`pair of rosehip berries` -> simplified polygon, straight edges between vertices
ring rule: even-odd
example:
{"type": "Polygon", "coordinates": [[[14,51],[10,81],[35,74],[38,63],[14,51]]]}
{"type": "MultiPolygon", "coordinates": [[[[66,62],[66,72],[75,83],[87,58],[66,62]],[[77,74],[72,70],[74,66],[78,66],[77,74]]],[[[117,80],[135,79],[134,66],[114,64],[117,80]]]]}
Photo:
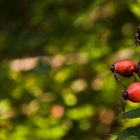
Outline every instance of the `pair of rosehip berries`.
{"type": "MultiPolygon", "coordinates": [[[[124,77],[130,77],[134,76],[135,78],[135,74],[139,75],[137,76],[140,77],[140,62],[137,63],[139,64],[134,64],[136,63],[131,60],[122,60],[120,61],[119,61],[112,65],[110,69],[112,69],[110,70],[114,73],[114,77],[119,83],[120,81],[118,75],[120,75],[124,77]]],[[[127,88],[122,84],[125,88],[125,89],[122,94],[122,99],[125,100],[131,100],[129,101],[137,103],[140,102],[140,82],[135,82],[137,81],[134,82],[127,87],[127,88]]],[[[136,78],[134,79],[136,80],[136,78]]]]}

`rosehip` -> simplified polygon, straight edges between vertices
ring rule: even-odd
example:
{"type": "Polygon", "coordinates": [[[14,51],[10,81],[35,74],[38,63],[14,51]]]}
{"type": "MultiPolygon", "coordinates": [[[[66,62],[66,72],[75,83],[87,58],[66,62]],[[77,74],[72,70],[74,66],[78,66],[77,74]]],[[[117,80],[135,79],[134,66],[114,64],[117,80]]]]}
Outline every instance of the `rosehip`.
{"type": "Polygon", "coordinates": [[[123,92],[122,97],[124,100],[129,100],[136,103],[140,102],[140,82],[136,82],[132,83],[132,84],[128,86],[127,90],[123,92]]]}
{"type": "Polygon", "coordinates": [[[125,77],[129,77],[133,76],[133,75],[135,71],[136,66],[134,62],[131,60],[122,60],[115,63],[115,64],[110,67],[112,68],[110,68],[113,73],[116,73],[120,75],[125,77]]]}

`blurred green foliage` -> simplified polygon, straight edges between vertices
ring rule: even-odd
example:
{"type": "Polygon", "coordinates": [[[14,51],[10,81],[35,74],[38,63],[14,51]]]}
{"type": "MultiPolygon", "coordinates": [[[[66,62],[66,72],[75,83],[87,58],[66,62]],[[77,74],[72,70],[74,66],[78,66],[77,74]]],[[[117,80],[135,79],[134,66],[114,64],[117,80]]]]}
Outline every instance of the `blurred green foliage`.
{"type": "MultiPolygon", "coordinates": [[[[14,0],[10,1],[6,0],[0,0],[0,87],[0,140],[101,140],[116,139],[112,134],[119,131],[123,126],[126,127],[126,123],[116,119],[121,110],[120,99],[121,91],[121,87],[115,84],[112,73],[108,70],[115,61],[126,58],[130,58],[139,61],[140,48],[126,47],[133,42],[133,36],[139,23],[140,13],[140,0],[122,0],[115,1],[111,0],[58,0],[14,0]]],[[[127,110],[139,106],[128,103],[127,110]]],[[[129,139],[137,139],[136,135],[132,136],[127,132],[129,139]]],[[[135,122],[131,124],[127,123],[127,127],[139,124],[135,122]]],[[[120,133],[119,138],[128,136],[120,133]]],[[[124,82],[131,83],[132,79],[128,79],[124,82]]]]}

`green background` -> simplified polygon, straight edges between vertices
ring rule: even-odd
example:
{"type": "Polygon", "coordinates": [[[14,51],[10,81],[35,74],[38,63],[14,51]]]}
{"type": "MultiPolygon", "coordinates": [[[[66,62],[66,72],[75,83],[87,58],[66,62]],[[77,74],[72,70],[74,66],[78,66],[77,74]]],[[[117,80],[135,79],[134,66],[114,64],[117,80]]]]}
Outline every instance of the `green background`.
{"type": "MultiPolygon", "coordinates": [[[[116,84],[112,74],[109,69],[112,64],[118,60],[127,58],[132,59],[137,62],[139,60],[140,48],[135,46],[127,47],[135,42],[133,39],[136,29],[139,24],[140,12],[140,0],[48,0],[0,0],[0,89],[0,140],[105,140],[114,139],[117,132],[126,127],[137,125],[138,121],[130,122],[119,121],[117,117],[122,111],[120,101],[122,87],[116,84]]],[[[127,109],[135,108],[140,105],[127,102],[127,109]]],[[[127,84],[130,84],[134,78],[125,79],[121,77],[121,80],[127,84]]]]}

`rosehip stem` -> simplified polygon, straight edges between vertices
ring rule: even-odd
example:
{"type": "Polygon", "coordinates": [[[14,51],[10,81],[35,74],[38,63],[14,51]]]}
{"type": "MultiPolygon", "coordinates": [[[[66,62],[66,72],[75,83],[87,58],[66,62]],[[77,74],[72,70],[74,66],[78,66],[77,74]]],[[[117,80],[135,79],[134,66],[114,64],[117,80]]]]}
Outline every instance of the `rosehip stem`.
{"type": "Polygon", "coordinates": [[[126,101],[122,96],[121,98],[122,110],[123,111],[124,119],[126,120],[125,107],[125,101],[126,101]]]}
{"type": "Polygon", "coordinates": [[[117,74],[118,73],[114,73],[114,77],[118,84],[119,83],[123,88],[127,89],[126,85],[123,84],[120,80],[117,74]]]}

